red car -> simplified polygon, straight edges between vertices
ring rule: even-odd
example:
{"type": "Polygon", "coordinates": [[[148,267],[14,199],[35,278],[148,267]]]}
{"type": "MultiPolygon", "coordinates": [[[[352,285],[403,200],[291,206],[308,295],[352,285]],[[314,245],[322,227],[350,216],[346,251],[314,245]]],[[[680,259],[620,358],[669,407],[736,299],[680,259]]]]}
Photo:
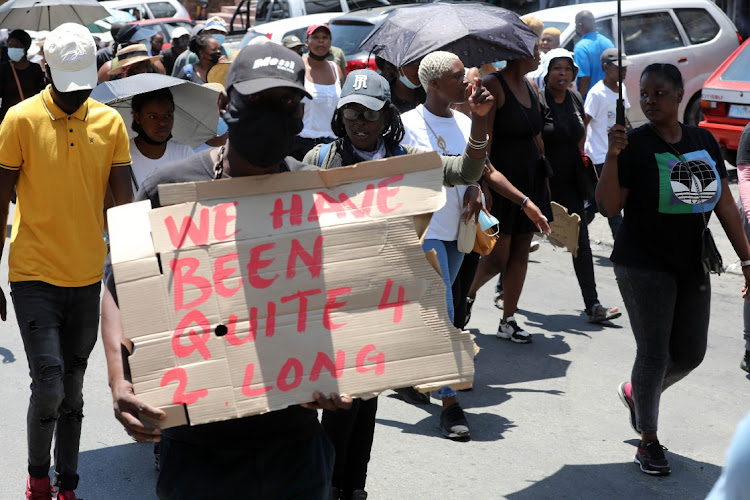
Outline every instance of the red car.
{"type": "Polygon", "coordinates": [[[750,120],[750,39],[748,39],[726,59],[708,79],[705,83],[702,90],[702,111],[705,119],[699,123],[700,127],[710,131],[726,152],[726,159],[731,163],[736,164],[736,153],[743,128],[750,120]]]}

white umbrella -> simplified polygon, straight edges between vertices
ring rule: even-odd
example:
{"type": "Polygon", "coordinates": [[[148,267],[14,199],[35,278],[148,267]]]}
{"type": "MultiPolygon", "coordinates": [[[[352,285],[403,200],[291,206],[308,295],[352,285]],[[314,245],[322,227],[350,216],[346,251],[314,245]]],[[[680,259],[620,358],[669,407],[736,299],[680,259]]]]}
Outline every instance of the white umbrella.
{"type": "Polygon", "coordinates": [[[172,93],[175,104],[175,118],[172,132],[173,138],[194,148],[215,137],[219,117],[217,108],[218,92],[209,88],[187,81],[156,73],[143,73],[97,85],[91,94],[91,98],[115,108],[123,118],[131,138],[136,135],[131,129],[132,119],[131,101],[133,96],[168,87],[172,93]]]}
{"type": "Polygon", "coordinates": [[[0,7],[0,27],[13,29],[36,30],[52,30],[64,23],[77,23],[85,26],[110,15],[106,8],[100,5],[97,0],[9,0],[0,7]]]}

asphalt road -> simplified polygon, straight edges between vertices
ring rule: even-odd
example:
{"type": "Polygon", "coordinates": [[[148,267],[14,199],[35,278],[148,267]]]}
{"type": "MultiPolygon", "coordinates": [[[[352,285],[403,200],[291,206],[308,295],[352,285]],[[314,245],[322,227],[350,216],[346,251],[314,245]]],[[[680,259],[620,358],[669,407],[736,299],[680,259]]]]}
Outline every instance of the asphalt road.
{"type": "MultiPolygon", "coordinates": [[[[742,328],[741,276],[735,272],[713,278],[712,312],[708,351],[702,366],[663,395],[660,416],[660,440],[668,447],[673,473],[664,479],[643,475],[632,461],[637,439],[628,425],[628,413],[615,394],[618,384],[629,377],[635,348],[626,313],[611,328],[588,324],[582,314],[583,305],[569,254],[543,243],[533,257],[517,317],[534,336],[533,344],[517,345],[494,337],[500,312],[491,305],[492,291],[489,285],[480,292],[470,327],[481,350],[477,357],[474,390],[458,395],[470,422],[473,441],[459,444],[439,437],[437,400],[428,406],[413,406],[396,399],[390,391],[380,396],[378,418],[367,489],[372,499],[414,499],[660,498],[691,499],[704,497],[719,476],[726,448],[737,424],[749,409],[747,394],[749,377],[737,367],[744,351],[742,328]]],[[[81,482],[77,494],[87,500],[154,499],[155,473],[150,445],[133,443],[113,417],[102,346],[98,343],[90,360],[85,385],[86,407],[80,459],[81,482]]],[[[0,498],[21,498],[26,476],[25,418],[29,389],[27,364],[12,310],[8,321],[0,325],[0,400],[4,409],[0,414],[0,498]]],[[[610,249],[606,244],[594,244],[596,275],[601,301],[607,306],[622,305],[608,258],[610,249]]],[[[605,221],[599,217],[592,225],[592,241],[611,242],[605,221]]],[[[719,226],[713,229],[727,264],[737,263],[719,226]]],[[[0,276],[7,276],[7,255],[0,264],[0,276]]]]}

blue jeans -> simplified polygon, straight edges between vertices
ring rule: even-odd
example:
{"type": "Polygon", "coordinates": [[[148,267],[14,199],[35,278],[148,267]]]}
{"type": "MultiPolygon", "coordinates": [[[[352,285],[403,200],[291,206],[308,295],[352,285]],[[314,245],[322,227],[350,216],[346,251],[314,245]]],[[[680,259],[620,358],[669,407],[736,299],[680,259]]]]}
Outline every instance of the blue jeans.
{"type": "Polygon", "coordinates": [[[50,452],[53,433],[55,437],[55,467],[56,483],[61,489],[74,490],[78,483],[77,467],[83,412],[82,385],[89,355],[97,341],[101,282],[82,287],[60,287],[38,281],[11,282],[11,294],[30,370],[31,394],[27,415],[28,471],[32,477],[41,478],[47,477],[50,465],[50,452]]]}
{"type": "Polygon", "coordinates": [[[656,433],[657,428],[660,398],[663,391],[683,378],[701,363],[706,352],[711,294],[709,275],[685,277],[663,271],[636,268],[615,264],[614,271],[630,321],[637,348],[636,356],[631,375],[632,391],[638,428],[644,433],[656,433]]]}
{"type": "MultiPolygon", "coordinates": [[[[454,309],[452,291],[452,285],[459,271],[465,254],[457,249],[457,241],[445,241],[434,239],[426,239],[423,244],[423,251],[435,250],[443,279],[446,289],[446,304],[449,317],[452,323],[454,320],[454,309]]],[[[438,397],[441,399],[448,397],[453,397],[457,394],[450,387],[446,386],[438,389],[438,397]]]]}

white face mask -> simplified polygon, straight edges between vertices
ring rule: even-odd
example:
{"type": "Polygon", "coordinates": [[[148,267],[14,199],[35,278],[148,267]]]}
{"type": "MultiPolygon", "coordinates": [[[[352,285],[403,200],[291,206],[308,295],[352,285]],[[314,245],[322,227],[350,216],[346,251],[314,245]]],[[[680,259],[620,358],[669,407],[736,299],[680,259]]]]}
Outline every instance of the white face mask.
{"type": "Polygon", "coordinates": [[[8,48],[8,56],[11,60],[15,62],[19,62],[25,55],[26,53],[25,49],[21,48],[8,48]]]}

